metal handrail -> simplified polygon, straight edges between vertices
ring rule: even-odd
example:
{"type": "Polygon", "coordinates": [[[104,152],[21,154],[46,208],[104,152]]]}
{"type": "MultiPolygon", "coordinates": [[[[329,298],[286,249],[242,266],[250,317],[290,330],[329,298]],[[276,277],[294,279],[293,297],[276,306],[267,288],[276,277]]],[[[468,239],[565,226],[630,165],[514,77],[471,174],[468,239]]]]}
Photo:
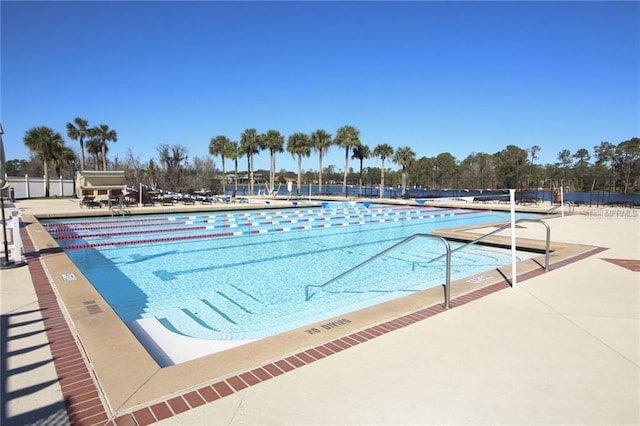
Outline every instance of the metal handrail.
{"type": "MultiPolygon", "coordinates": [[[[568,208],[569,209],[569,213],[571,216],[574,212],[575,208],[575,203],[572,201],[568,201],[564,203],[568,208]]],[[[549,215],[563,207],[563,205],[558,205],[550,208],[547,212],[548,216],[549,215]]]]}
{"type": "Polygon", "coordinates": [[[451,266],[451,253],[452,251],[450,245],[446,239],[439,236],[428,234],[414,234],[363,262],[322,284],[318,285],[309,284],[305,286],[305,297],[306,301],[310,300],[309,290],[313,287],[318,288],[323,288],[345,276],[358,269],[368,264],[376,259],[417,238],[421,237],[438,239],[442,241],[446,249],[446,253],[439,257],[447,256],[446,273],[446,280],[444,288],[445,295],[444,308],[449,310],[450,306],[450,288],[451,266]]]}
{"type": "MultiPolygon", "coordinates": [[[[539,223],[543,224],[546,228],[546,235],[545,258],[545,263],[544,267],[545,271],[549,271],[550,238],[550,227],[547,223],[540,219],[529,219],[523,218],[515,221],[516,224],[522,222],[526,222],[539,223]]],[[[508,223],[499,228],[487,234],[481,236],[472,241],[469,242],[452,250],[451,249],[451,253],[455,252],[476,243],[505,229],[509,228],[512,224],[508,223]]],[[[445,255],[441,255],[431,260],[426,263],[430,263],[440,259],[445,255]]]]}

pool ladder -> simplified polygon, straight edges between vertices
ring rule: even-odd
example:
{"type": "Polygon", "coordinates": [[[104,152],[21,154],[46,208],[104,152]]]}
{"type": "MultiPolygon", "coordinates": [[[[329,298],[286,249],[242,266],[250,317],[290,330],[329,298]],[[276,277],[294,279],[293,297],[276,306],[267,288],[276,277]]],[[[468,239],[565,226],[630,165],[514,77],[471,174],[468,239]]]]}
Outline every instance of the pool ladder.
{"type": "MultiPolygon", "coordinates": [[[[511,223],[508,223],[495,230],[481,236],[463,245],[452,250],[448,241],[442,237],[430,234],[414,234],[363,262],[322,284],[318,285],[309,284],[305,286],[305,300],[308,301],[313,296],[310,292],[310,288],[323,288],[331,284],[349,274],[365,266],[375,260],[417,238],[429,238],[441,240],[447,252],[430,260],[428,263],[430,263],[446,257],[446,275],[444,287],[444,309],[450,309],[450,288],[451,266],[451,255],[452,253],[477,243],[486,238],[511,227],[511,223]]],[[[542,220],[538,219],[517,219],[514,224],[522,222],[540,223],[544,225],[546,229],[545,259],[544,268],[545,272],[549,270],[550,245],[550,228],[548,224],[542,220]]]]}
{"type": "Polygon", "coordinates": [[[117,214],[120,215],[125,216],[126,214],[130,214],[130,212],[125,209],[124,206],[124,200],[122,196],[120,196],[118,200],[118,204],[116,206],[110,199],[109,202],[109,207],[108,205],[112,217],[117,214]]]}

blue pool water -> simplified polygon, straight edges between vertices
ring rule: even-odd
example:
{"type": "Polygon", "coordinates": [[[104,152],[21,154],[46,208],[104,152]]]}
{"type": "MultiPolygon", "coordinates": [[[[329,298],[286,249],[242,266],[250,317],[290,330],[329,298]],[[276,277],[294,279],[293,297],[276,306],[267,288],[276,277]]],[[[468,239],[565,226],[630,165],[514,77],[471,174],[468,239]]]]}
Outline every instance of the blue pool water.
{"type": "MultiPolygon", "coordinates": [[[[443,284],[445,276],[444,260],[428,263],[436,256],[444,253],[444,246],[439,240],[417,239],[323,288],[317,287],[409,236],[438,228],[506,221],[510,219],[507,213],[421,207],[333,204],[325,207],[289,209],[198,213],[105,218],[49,220],[42,222],[76,265],[126,323],[143,318],[154,317],[168,329],[180,334],[204,339],[237,340],[261,338],[443,284]],[[306,290],[309,285],[313,286],[307,298],[306,290]]],[[[510,253],[485,247],[475,246],[455,253],[452,258],[452,279],[458,279],[510,264],[510,253]]]]}

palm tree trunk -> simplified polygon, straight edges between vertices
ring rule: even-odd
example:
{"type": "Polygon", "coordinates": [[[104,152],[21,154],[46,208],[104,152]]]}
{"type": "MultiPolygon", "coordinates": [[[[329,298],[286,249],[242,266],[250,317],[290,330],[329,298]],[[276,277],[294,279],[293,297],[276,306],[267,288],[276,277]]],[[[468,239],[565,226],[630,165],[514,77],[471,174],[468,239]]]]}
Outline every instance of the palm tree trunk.
{"type": "Polygon", "coordinates": [[[275,158],[275,151],[273,150],[271,151],[270,178],[270,190],[274,190],[275,182],[275,163],[276,165],[275,158]]]}
{"type": "Polygon", "coordinates": [[[222,181],[223,195],[226,195],[226,178],[225,161],[225,157],[221,155],[222,167],[222,181]]]}
{"type": "Polygon", "coordinates": [[[319,155],[319,183],[318,190],[319,194],[322,193],[322,165],[323,159],[322,150],[320,150],[319,155]]]}
{"type": "Polygon", "coordinates": [[[347,183],[348,168],[349,148],[350,147],[346,147],[345,152],[345,165],[344,169],[343,186],[342,190],[343,196],[347,197],[347,191],[346,187],[347,183]]]}
{"type": "Polygon", "coordinates": [[[105,171],[107,170],[106,151],[106,143],[103,143],[102,145],[101,152],[102,150],[102,155],[103,171],[105,171]]]}
{"type": "Polygon", "coordinates": [[[50,195],[49,186],[49,177],[48,162],[47,160],[43,160],[43,166],[45,182],[45,196],[47,199],[50,195]]]}
{"type": "Polygon", "coordinates": [[[80,145],[81,151],[80,162],[81,160],[80,167],[81,171],[84,170],[85,159],[84,150],[84,143],[82,138],[80,138],[80,145]]]}
{"type": "Polygon", "coordinates": [[[384,159],[382,159],[381,176],[380,190],[379,194],[379,198],[383,198],[384,192],[384,174],[385,170],[384,165],[384,159]]]}
{"type": "Polygon", "coordinates": [[[362,181],[363,165],[363,161],[364,160],[360,159],[360,164],[359,183],[359,194],[361,198],[362,196],[362,181]]]}
{"type": "Polygon", "coordinates": [[[402,177],[402,196],[403,198],[406,194],[407,177],[407,173],[405,168],[403,166],[402,177]]]}
{"type": "Polygon", "coordinates": [[[253,162],[253,154],[250,154],[248,159],[249,163],[249,184],[250,194],[253,195],[254,191],[254,183],[253,162]]]}
{"type": "Polygon", "coordinates": [[[298,167],[297,186],[297,195],[299,198],[301,189],[302,181],[302,155],[298,153],[298,167]]]}
{"type": "Polygon", "coordinates": [[[235,171],[234,185],[234,189],[237,195],[238,187],[238,161],[236,157],[235,162],[235,168],[234,173],[235,171]]]}

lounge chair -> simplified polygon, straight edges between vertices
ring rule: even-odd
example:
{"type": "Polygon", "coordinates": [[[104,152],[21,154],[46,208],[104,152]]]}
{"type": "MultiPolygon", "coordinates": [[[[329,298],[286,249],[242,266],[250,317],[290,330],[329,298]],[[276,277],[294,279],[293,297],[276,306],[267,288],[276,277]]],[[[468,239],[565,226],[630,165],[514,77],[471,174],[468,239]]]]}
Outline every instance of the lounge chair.
{"type": "Polygon", "coordinates": [[[102,204],[98,201],[95,200],[95,197],[91,196],[84,196],[80,203],[80,207],[94,208],[95,207],[101,208],[102,204]]]}

